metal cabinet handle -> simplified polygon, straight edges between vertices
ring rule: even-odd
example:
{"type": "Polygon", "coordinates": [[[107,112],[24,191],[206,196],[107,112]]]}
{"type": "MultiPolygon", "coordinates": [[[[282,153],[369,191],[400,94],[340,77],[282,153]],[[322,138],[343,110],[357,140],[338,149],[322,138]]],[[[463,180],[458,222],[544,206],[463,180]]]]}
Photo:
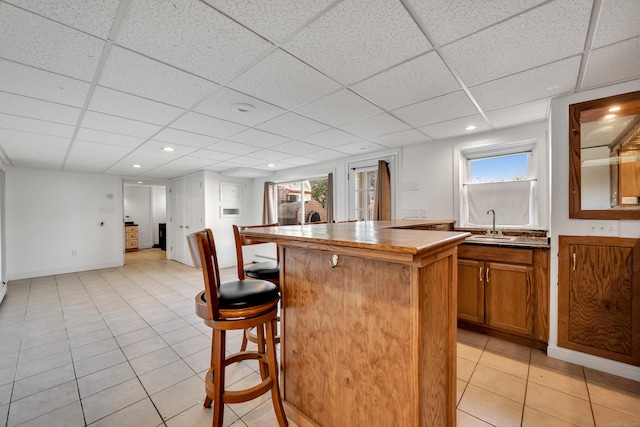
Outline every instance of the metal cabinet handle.
{"type": "Polygon", "coordinates": [[[482,282],[483,282],[483,268],[481,265],[479,268],[479,281],[482,282]]]}
{"type": "Polygon", "coordinates": [[[576,253],[573,253],[572,256],[572,270],[574,271],[576,270],[576,266],[577,258],[576,253]]]}
{"type": "Polygon", "coordinates": [[[486,275],[485,282],[488,283],[489,283],[489,270],[490,270],[488,266],[486,269],[486,275]]]}

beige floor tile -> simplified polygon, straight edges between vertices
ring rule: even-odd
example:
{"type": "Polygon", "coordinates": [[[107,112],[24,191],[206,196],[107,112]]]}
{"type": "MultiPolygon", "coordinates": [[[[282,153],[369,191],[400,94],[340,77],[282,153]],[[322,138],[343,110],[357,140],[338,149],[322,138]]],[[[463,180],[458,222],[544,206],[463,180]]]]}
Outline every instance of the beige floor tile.
{"type": "Polygon", "coordinates": [[[153,325],[153,329],[159,334],[163,334],[169,332],[189,326],[188,322],[187,322],[179,317],[159,324],[153,325]]]}
{"type": "Polygon", "coordinates": [[[479,419],[460,410],[457,410],[456,417],[456,422],[457,420],[456,427],[491,427],[491,425],[479,419]]]}
{"type": "Polygon", "coordinates": [[[7,416],[9,408],[9,404],[4,404],[6,405],[0,405],[0,427],[6,427],[7,416]]]}
{"type": "Polygon", "coordinates": [[[549,368],[539,366],[531,364],[529,372],[529,381],[578,397],[582,399],[589,400],[586,382],[583,376],[574,376],[568,373],[559,371],[549,368]]]}
{"type": "Polygon", "coordinates": [[[159,336],[156,336],[151,338],[140,341],[121,348],[123,352],[127,358],[127,359],[131,360],[144,355],[163,348],[167,347],[167,343],[159,336]]]}
{"type": "Polygon", "coordinates": [[[130,360],[130,362],[135,372],[140,376],[155,369],[160,368],[181,358],[176,354],[174,350],[167,346],[134,359],[130,360]]]}
{"type": "MultiPolygon", "coordinates": [[[[263,403],[242,417],[242,421],[249,427],[279,427],[279,425],[272,402],[270,400],[263,403]]],[[[294,422],[288,419],[289,427],[295,427],[299,426],[294,422]]]]}
{"type": "Polygon", "coordinates": [[[188,326],[183,328],[182,328],[165,333],[160,336],[169,344],[172,345],[190,338],[203,335],[200,331],[192,326],[188,326]]]}
{"type": "Polygon", "coordinates": [[[479,364],[493,368],[524,379],[528,378],[529,365],[527,362],[517,358],[512,357],[502,353],[498,353],[492,350],[485,350],[482,355],[479,361],[479,364]]]}
{"type": "Polygon", "coordinates": [[[495,426],[513,427],[520,426],[523,410],[523,405],[473,385],[469,384],[466,389],[458,408],[466,413],[495,426]]]}
{"type": "Polygon", "coordinates": [[[155,427],[162,424],[162,420],[149,398],[146,398],[122,409],[108,416],[101,419],[90,425],[90,427],[155,427]]]}
{"type": "Polygon", "coordinates": [[[78,379],[78,386],[81,398],[85,398],[109,388],[129,380],[135,377],[135,373],[129,364],[124,362],[117,365],[101,370],[78,379]]]}
{"type": "Polygon", "coordinates": [[[69,338],[69,342],[71,349],[73,349],[110,338],[112,337],[111,331],[105,326],[104,328],[82,335],[75,336],[69,338]]]}
{"type": "Polygon", "coordinates": [[[523,417],[522,427],[574,427],[577,425],[569,423],[540,411],[533,409],[525,405],[523,417]]]}
{"type": "Polygon", "coordinates": [[[596,423],[596,427],[626,426],[640,426],[640,407],[636,409],[636,413],[635,416],[625,413],[619,412],[609,408],[607,408],[597,404],[592,404],[594,416],[596,423]]]}
{"type": "Polygon", "coordinates": [[[528,382],[525,405],[532,408],[558,418],[567,422],[586,427],[594,425],[589,401],[537,384],[533,382],[528,382]]]}
{"type": "Polygon", "coordinates": [[[47,356],[24,363],[17,362],[18,364],[15,375],[15,379],[20,380],[35,375],[43,373],[52,369],[64,366],[69,364],[72,362],[71,353],[68,349],[66,351],[47,356]]]}
{"type": "Polygon", "coordinates": [[[11,427],[28,421],[50,412],[68,405],[78,400],[78,393],[77,386],[75,381],[71,381],[13,402],[11,404],[7,426],[11,427]]]}
{"type": "Polygon", "coordinates": [[[456,383],[456,405],[459,403],[462,396],[466,388],[468,383],[457,378],[456,383]]]}
{"type": "Polygon", "coordinates": [[[478,365],[474,371],[469,383],[499,395],[510,399],[522,404],[524,403],[526,384],[526,380],[483,365],[478,365]]]}
{"type": "Polygon", "coordinates": [[[164,420],[170,419],[197,404],[201,405],[205,397],[205,390],[203,381],[195,375],[189,378],[163,390],[151,396],[153,401],[164,420]]]}
{"type": "Polygon", "coordinates": [[[148,397],[142,386],[137,378],[124,382],[83,399],[82,400],[83,408],[87,424],[90,424],[98,420],[148,397]]]}
{"type": "Polygon", "coordinates": [[[195,372],[182,360],[178,360],[176,361],[149,372],[139,377],[146,391],[150,396],[162,390],[188,378],[194,375],[195,372]]]}
{"type": "Polygon", "coordinates": [[[457,329],[457,338],[458,342],[463,342],[467,343],[483,348],[485,347],[489,339],[490,338],[486,335],[463,329],[457,329]]]}
{"type": "MultiPolygon", "coordinates": [[[[213,406],[210,408],[204,408],[201,403],[191,407],[167,421],[166,422],[166,427],[210,427],[212,424],[213,410],[213,406]]],[[[232,425],[239,420],[238,416],[226,405],[225,406],[223,421],[223,426],[228,426],[232,425]]]]}
{"type": "Polygon", "coordinates": [[[47,413],[39,417],[26,422],[27,423],[20,424],[20,427],[81,427],[85,426],[83,413],[79,400],[63,407],[47,413]]]}
{"type": "Polygon", "coordinates": [[[15,382],[13,386],[13,392],[11,395],[11,399],[15,401],[34,394],[76,379],[72,363],[57,368],[49,370],[44,372],[15,382]]]}
{"type": "Polygon", "coordinates": [[[482,354],[484,349],[480,347],[474,345],[461,342],[457,342],[457,357],[460,357],[476,363],[478,362],[482,354]]]}
{"type": "Polygon", "coordinates": [[[568,373],[575,376],[584,376],[583,367],[572,363],[548,357],[544,351],[537,349],[532,349],[531,356],[531,363],[540,366],[550,368],[568,373]]]}
{"type": "Polygon", "coordinates": [[[74,361],[78,361],[117,349],[120,347],[113,337],[111,337],[106,339],[79,347],[72,349],[72,355],[74,361]]]}
{"type": "Polygon", "coordinates": [[[588,368],[584,367],[584,372],[588,382],[595,382],[611,386],[637,394],[640,394],[640,381],[636,381],[622,377],[588,368]]]}
{"type": "MultiPolygon", "coordinates": [[[[246,402],[228,405],[241,419],[248,413],[256,408],[263,403],[270,400],[271,393],[266,393],[254,399],[246,402]]],[[[230,390],[240,390],[248,388],[258,384],[262,381],[260,375],[254,372],[251,373],[251,374],[228,386],[226,388],[230,390]]]]}
{"type": "Polygon", "coordinates": [[[183,358],[202,350],[209,348],[211,348],[211,339],[207,337],[202,334],[188,339],[172,345],[171,346],[178,355],[183,358]]]}
{"type": "Polygon", "coordinates": [[[208,348],[188,356],[183,359],[195,372],[201,372],[204,370],[208,370],[210,366],[211,352],[209,348],[208,348]]]}
{"type": "Polygon", "coordinates": [[[640,394],[634,393],[607,385],[595,382],[589,382],[588,386],[591,402],[612,409],[616,411],[634,416],[638,416],[640,413],[640,394]]]}
{"type": "Polygon", "coordinates": [[[476,367],[476,363],[470,361],[466,359],[458,357],[457,360],[457,365],[456,374],[458,379],[468,382],[473,372],[476,367]]]}
{"type": "Polygon", "coordinates": [[[513,358],[516,358],[524,361],[528,363],[530,360],[531,352],[531,348],[523,345],[518,344],[494,337],[490,337],[485,348],[489,350],[507,355],[513,358]]]}
{"type": "Polygon", "coordinates": [[[126,333],[115,337],[116,340],[121,347],[125,347],[145,340],[153,338],[158,337],[158,334],[150,327],[146,327],[141,329],[126,333]]]}
{"type": "Polygon", "coordinates": [[[12,394],[12,392],[14,384],[10,383],[7,383],[7,384],[0,386],[0,406],[4,405],[10,402],[12,394]]]}
{"type": "Polygon", "coordinates": [[[18,364],[27,364],[35,360],[48,356],[69,351],[69,340],[65,338],[64,339],[56,341],[39,346],[33,347],[26,350],[21,350],[19,356],[18,364]]]}
{"type": "Polygon", "coordinates": [[[126,361],[126,358],[120,349],[117,349],[89,358],[76,362],[74,362],[74,366],[77,378],[80,378],[84,376],[121,363],[126,361]]]}

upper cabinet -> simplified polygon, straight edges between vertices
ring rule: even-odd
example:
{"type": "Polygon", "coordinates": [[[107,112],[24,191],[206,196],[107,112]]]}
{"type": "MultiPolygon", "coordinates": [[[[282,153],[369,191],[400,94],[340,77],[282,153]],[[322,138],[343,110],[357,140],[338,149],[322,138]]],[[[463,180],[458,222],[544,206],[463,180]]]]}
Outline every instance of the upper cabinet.
{"type": "Polygon", "coordinates": [[[602,219],[640,219],[640,91],[569,105],[569,218],[602,219]]]}
{"type": "Polygon", "coordinates": [[[627,238],[571,236],[559,236],[558,328],[558,346],[626,363],[640,366],[640,283],[640,240],[627,238]]]}

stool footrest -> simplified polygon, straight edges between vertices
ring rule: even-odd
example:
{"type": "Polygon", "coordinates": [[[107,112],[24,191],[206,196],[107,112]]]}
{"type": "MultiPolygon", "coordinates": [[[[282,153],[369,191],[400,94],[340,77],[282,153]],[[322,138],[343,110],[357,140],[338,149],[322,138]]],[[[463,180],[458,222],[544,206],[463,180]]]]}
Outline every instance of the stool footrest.
{"type": "MultiPolygon", "coordinates": [[[[240,403],[252,400],[264,394],[273,387],[273,377],[268,377],[260,383],[252,387],[246,389],[229,391],[225,390],[222,397],[222,403],[240,403]]],[[[205,387],[207,396],[213,395],[214,393],[213,375],[215,375],[213,367],[207,373],[205,381],[205,387]]]]}

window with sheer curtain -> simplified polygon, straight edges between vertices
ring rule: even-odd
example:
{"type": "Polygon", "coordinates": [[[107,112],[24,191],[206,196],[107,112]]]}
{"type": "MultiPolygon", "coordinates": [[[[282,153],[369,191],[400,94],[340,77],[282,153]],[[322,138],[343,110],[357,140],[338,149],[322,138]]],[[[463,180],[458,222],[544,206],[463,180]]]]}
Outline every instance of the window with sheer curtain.
{"type": "Polygon", "coordinates": [[[529,142],[503,146],[485,147],[481,150],[469,150],[462,153],[461,159],[464,178],[462,192],[462,225],[473,227],[488,227],[492,226],[493,216],[487,211],[494,209],[495,215],[496,227],[507,228],[537,228],[536,185],[535,167],[533,165],[535,142],[529,142]]]}

